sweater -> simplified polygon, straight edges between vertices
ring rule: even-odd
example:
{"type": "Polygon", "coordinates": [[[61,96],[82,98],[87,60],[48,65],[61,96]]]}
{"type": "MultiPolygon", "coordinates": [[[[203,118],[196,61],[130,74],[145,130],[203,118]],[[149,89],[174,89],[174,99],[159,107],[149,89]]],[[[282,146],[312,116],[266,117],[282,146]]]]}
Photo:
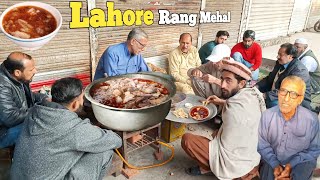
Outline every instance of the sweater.
{"type": "Polygon", "coordinates": [[[243,58],[248,62],[254,66],[251,67],[255,70],[259,68],[262,62],[262,51],[260,45],[255,42],[247,49],[244,46],[243,42],[239,42],[232,48],[231,53],[231,58],[235,52],[237,52],[241,53],[243,58]]]}
{"type": "Polygon", "coordinates": [[[51,179],[64,179],[64,178],[72,167],[78,162],[85,153],[100,153],[110,151],[111,157],[113,153],[113,149],[118,148],[122,145],[122,141],[120,137],[112,131],[102,129],[91,124],[88,119],[83,120],[74,112],[72,112],[61,105],[53,102],[48,102],[46,101],[41,104],[37,104],[31,109],[29,114],[25,121],[22,131],[15,148],[14,159],[11,170],[11,179],[16,180],[22,179],[26,180],[30,179],[34,180],[51,179]]]}

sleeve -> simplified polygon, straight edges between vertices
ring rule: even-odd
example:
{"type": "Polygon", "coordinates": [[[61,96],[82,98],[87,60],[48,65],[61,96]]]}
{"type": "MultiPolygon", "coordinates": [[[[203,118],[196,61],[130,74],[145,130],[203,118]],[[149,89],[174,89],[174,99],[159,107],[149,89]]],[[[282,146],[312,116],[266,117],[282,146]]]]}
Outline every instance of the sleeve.
{"type": "Polygon", "coordinates": [[[206,44],[205,44],[199,49],[198,54],[199,52],[199,56],[201,60],[201,62],[203,62],[204,64],[205,60],[206,56],[207,58],[205,48],[206,48],[206,44]]]}
{"type": "Polygon", "coordinates": [[[215,46],[215,43],[213,42],[208,42],[206,43],[202,46],[198,52],[199,52],[199,56],[201,60],[202,64],[206,63],[208,60],[205,59],[210,55],[211,55],[212,51],[215,46]]]}
{"type": "Polygon", "coordinates": [[[181,65],[181,61],[179,61],[179,57],[178,59],[174,53],[170,53],[169,58],[169,70],[170,74],[174,77],[177,82],[187,83],[187,81],[188,79],[180,75],[180,71],[179,66],[181,65]]]}
{"type": "Polygon", "coordinates": [[[256,44],[257,46],[254,56],[254,59],[250,62],[255,62],[252,67],[254,70],[258,69],[260,66],[262,62],[262,51],[260,45],[256,44]]]}
{"type": "Polygon", "coordinates": [[[151,70],[148,66],[143,57],[140,55],[140,65],[139,72],[151,71],[151,70]]]}
{"type": "Polygon", "coordinates": [[[82,122],[76,130],[75,136],[76,142],[76,149],[79,151],[97,153],[105,152],[105,151],[119,148],[122,144],[122,140],[119,135],[110,130],[108,130],[102,129],[96,126],[91,125],[91,124],[88,119],[87,119],[82,122]]]}
{"type": "Polygon", "coordinates": [[[96,71],[96,73],[94,79],[98,79],[104,77],[104,74],[108,74],[106,75],[111,76],[119,75],[117,71],[117,60],[115,55],[113,54],[115,53],[110,52],[109,47],[103,54],[100,58],[96,71]]]}
{"type": "Polygon", "coordinates": [[[318,65],[316,61],[313,57],[309,56],[306,56],[302,58],[301,61],[305,66],[308,70],[310,72],[314,72],[317,68],[318,65]]]}
{"type": "Polygon", "coordinates": [[[196,63],[196,67],[202,66],[201,65],[201,60],[198,52],[196,51],[198,50],[195,50],[195,54],[196,58],[195,56],[196,63]]]}
{"type": "Polygon", "coordinates": [[[299,68],[299,67],[294,69],[292,72],[292,76],[293,75],[297,76],[303,79],[306,83],[307,84],[311,83],[310,82],[310,76],[308,71],[305,67],[305,66],[301,64],[303,67],[304,68],[299,68]]]}
{"type": "Polygon", "coordinates": [[[268,137],[267,136],[268,132],[267,132],[269,128],[267,127],[268,125],[266,122],[266,116],[264,112],[263,114],[260,121],[259,130],[258,149],[259,154],[260,153],[262,159],[268,163],[273,169],[279,165],[280,163],[275,154],[273,149],[272,149],[271,145],[268,141],[268,137]]]}
{"type": "Polygon", "coordinates": [[[0,117],[2,124],[6,126],[7,127],[13,127],[23,122],[27,115],[28,109],[28,108],[21,107],[17,107],[16,103],[15,103],[14,99],[19,97],[14,97],[12,93],[11,92],[11,88],[6,86],[1,86],[0,89],[0,117]]]}
{"type": "Polygon", "coordinates": [[[103,57],[103,61],[105,73],[109,76],[114,76],[119,75],[118,71],[117,70],[117,63],[116,58],[114,54],[108,50],[104,56],[103,57]]]}
{"type": "MultiPolygon", "coordinates": [[[[200,71],[204,74],[211,74],[213,70],[212,69],[212,64],[211,63],[208,63],[204,64],[198,67],[200,71]]],[[[216,77],[219,78],[221,77],[216,77]]]]}
{"type": "Polygon", "coordinates": [[[311,141],[310,146],[306,149],[298,153],[290,160],[290,164],[292,167],[293,168],[298,164],[309,161],[316,160],[320,154],[320,144],[319,125],[319,121],[315,114],[315,123],[312,124],[311,137],[311,141]]]}

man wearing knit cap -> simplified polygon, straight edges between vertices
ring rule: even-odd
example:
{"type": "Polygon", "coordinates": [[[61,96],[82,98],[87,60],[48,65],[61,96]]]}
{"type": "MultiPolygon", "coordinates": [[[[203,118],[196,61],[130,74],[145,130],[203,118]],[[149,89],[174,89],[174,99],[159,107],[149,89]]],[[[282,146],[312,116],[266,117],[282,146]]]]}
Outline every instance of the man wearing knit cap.
{"type": "Polygon", "coordinates": [[[311,49],[309,48],[307,40],[304,38],[299,38],[297,39],[296,39],[294,44],[297,49],[298,53],[298,58],[306,67],[308,69],[311,81],[311,93],[314,94],[320,94],[320,68],[319,63],[315,55],[311,49]]]}
{"type": "Polygon", "coordinates": [[[258,168],[257,167],[260,161],[260,156],[257,151],[258,139],[258,128],[261,114],[265,109],[264,100],[261,93],[255,88],[245,88],[247,80],[251,79],[251,72],[246,66],[241,63],[233,61],[227,61],[223,60],[221,80],[221,98],[214,95],[207,99],[212,103],[223,106],[222,113],[222,117],[223,123],[217,135],[211,140],[206,137],[186,133],[182,138],[182,147],[190,157],[197,161],[198,166],[189,168],[185,171],[191,175],[200,175],[212,172],[220,179],[236,179],[234,178],[250,179],[256,176],[258,168]]]}

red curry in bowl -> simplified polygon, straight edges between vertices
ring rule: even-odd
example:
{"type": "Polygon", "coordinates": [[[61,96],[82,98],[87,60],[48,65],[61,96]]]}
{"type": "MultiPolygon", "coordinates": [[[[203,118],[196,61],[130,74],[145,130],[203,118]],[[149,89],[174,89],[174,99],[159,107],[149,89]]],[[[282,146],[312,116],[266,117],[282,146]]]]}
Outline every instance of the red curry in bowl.
{"type": "Polygon", "coordinates": [[[207,107],[203,106],[198,105],[200,106],[195,106],[190,109],[189,114],[194,120],[198,120],[198,121],[206,119],[209,115],[209,109],[207,107]]]}

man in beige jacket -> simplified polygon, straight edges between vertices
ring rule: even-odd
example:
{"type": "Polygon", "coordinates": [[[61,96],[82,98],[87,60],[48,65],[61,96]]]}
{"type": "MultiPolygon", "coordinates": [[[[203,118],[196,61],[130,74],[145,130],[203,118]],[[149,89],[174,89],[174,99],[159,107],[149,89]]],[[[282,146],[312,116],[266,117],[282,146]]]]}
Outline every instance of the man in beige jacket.
{"type": "Polygon", "coordinates": [[[182,92],[188,94],[194,94],[194,93],[191,86],[191,81],[187,74],[187,71],[191,68],[195,68],[201,65],[201,61],[199,57],[198,51],[196,47],[192,46],[192,36],[188,33],[184,33],[180,35],[179,43],[180,45],[174,50],[169,54],[169,73],[175,78],[176,82],[175,82],[177,89],[177,91],[182,92]]]}

